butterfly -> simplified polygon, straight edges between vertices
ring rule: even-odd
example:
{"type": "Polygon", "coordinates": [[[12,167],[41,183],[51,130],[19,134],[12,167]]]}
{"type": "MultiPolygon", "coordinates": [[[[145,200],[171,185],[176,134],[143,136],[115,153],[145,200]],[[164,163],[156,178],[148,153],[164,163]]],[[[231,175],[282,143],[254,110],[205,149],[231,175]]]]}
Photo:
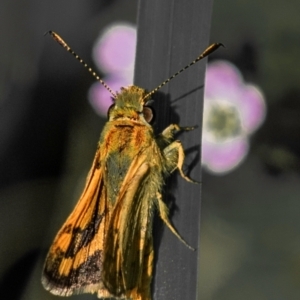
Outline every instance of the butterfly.
{"type": "MultiPolygon", "coordinates": [[[[168,215],[168,208],[162,199],[162,190],[165,178],[177,169],[184,179],[190,182],[194,182],[183,173],[184,151],[181,142],[174,139],[174,134],[181,130],[192,130],[194,127],[181,127],[176,124],[171,124],[156,137],[152,125],[153,113],[149,103],[153,94],[181,72],[217,49],[222,44],[212,44],[196,59],[150,92],[136,86],[123,87],[119,93],[115,93],[92,71],[93,75],[113,94],[113,103],[108,112],[108,120],[101,134],[94,159],[83,191],[76,206],[57,234],[46,258],[42,278],[42,283],[45,289],[56,295],[63,296],[84,293],[97,293],[98,298],[109,298],[143,300],[150,300],[154,253],[152,233],[153,216],[156,211],[167,226],[184,244],[191,248],[180,236],[170,222],[168,215]]],[[[87,66],[57,33],[50,31],[50,35],[62,46],[75,56],[80,62],[87,66]]]]}

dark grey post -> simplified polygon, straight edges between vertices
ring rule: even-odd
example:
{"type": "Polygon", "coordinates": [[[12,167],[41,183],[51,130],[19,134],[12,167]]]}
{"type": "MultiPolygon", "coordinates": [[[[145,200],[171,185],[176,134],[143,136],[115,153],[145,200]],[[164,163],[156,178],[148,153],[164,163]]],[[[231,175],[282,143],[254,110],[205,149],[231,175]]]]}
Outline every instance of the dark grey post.
{"type": "MultiPolygon", "coordinates": [[[[140,0],[138,15],[138,41],[135,74],[135,84],[148,90],[152,90],[163,81],[196,58],[209,45],[209,36],[212,5],[212,0],[140,0]]],[[[187,182],[177,175],[171,177],[165,188],[164,200],[170,207],[170,219],[180,234],[189,244],[197,249],[193,252],[180,242],[169,230],[156,220],[154,228],[155,250],[155,271],[153,281],[153,299],[158,300],[185,299],[190,300],[199,299],[198,289],[200,221],[201,184],[197,185],[187,182]]],[[[204,74],[206,58],[184,72],[164,87],[154,96],[157,119],[156,127],[160,131],[169,124],[178,123],[182,126],[189,126],[198,125],[198,128],[191,132],[184,132],[177,137],[182,141],[186,153],[185,172],[192,178],[201,182],[201,136],[204,74]]]]}

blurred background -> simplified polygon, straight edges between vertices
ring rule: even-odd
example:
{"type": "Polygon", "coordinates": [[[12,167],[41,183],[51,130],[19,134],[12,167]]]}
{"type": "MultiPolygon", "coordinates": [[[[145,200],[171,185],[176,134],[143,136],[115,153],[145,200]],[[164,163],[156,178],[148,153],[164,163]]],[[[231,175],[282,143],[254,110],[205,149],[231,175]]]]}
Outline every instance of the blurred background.
{"type": "MultiPolygon", "coordinates": [[[[23,1],[5,0],[1,2],[0,19],[0,228],[0,299],[57,299],[42,289],[40,278],[43,260],[55,233],[75,204],[92,161],[101,129],[106,119],[90,104],[89,91],[94,81],[88,72],[65,51],[43,33],[53,29],[66,39],[72,48],[105,77],[105,73],[97,68],[97,61],[92,56],[93,47],[103,29],[113,22],[128,22],[134,26],[137,12],[137,1],[99,0],[66,0],[62,2],[27,0],[23,1]]],[[[221,41],[227,47],[210,58],[210,64],[221,60],[229,63],[246,87],[255,86],[261,95],[263,111],[259,124],[247,136],[247,147],[238,161],[219,172],[204,165],[202,184],[201,257],[200,290],[201,300],[274,299],[300,299],[300,177],[300,98],[298,57],[300,46],[300,2],[296,0],[264,2],[254,0],[250,1],[216,0],[214,4],[211,32],[211,41],[221,41]]],[[[90,295],[82,295],[75,299],[95,299],[90,295]]]]}

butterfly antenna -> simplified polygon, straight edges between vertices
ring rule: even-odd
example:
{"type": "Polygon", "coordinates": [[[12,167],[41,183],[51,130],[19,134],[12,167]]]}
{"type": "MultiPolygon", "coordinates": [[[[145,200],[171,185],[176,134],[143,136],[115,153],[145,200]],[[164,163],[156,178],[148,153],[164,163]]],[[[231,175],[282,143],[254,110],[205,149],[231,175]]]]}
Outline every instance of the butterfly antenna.
{"type": "Polygon", "coordinates": [[[44,34],[50,34],[54,40],[60,44],[63,47],[70,53],[86,68],[87,68],[90,73],[112,94],[114,98],[116,98],[116,94],[112,90],[97,74],[98,73],[94,72],[92,68],[90,67],[76,54],[62,38],[56,33],[52,31],[49,31],[44,34]]]}
{"type": "Polygon", "coordinates": [[[177,72],[169,78],[163,82],[153,90],[144,96],[143,99],[144,100],[151,96],[153,94],[160,89],[174,78],[187,69],[205,57],[209,55],[215,51],[221,46],[225,47],[224,46],[222,43],[214,43],[204,50],[196,59],[186,66],[177,72]]]}

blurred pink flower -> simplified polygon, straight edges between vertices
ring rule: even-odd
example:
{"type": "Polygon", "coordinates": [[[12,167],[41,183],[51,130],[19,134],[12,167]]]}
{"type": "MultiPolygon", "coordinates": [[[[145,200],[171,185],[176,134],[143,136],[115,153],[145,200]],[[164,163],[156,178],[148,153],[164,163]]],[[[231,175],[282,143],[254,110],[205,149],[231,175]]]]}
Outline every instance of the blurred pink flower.
{"type": "Polygon", "coordinates": [[[264,121],[266,112],[266,107],[264,97],[259,88],[254,85],[244,83],[243,79],[238,69],[233,65],[226,61],[216,61],[208,65],[206,73],[204,100],[203,131],[202,144],[202,164],[209,172],[221,174],[227,173],[239,165],[247,155],[249,148],[249,135],[255,131],[264,121]]]}
{"type": "MultiPolygon", "coordinates": [[[[94,46],[93,51],[93,58],[96,65],[107,75],[102,78],[109,87],[115,92],[119,91],[121,87],[125,87],[129,85],[133,84],[136,38],[136,28],[132,25],[124,23],[117,23],[108,27],[101,33],[94,46]]],[[[96,82],[91,87],[89,91],[88,98],[90,103],[96,112],[97,113],[102,116],[106,116],[109,107],[112,103],[112,96],[108,90],[100,83],[96,82]]]]}

